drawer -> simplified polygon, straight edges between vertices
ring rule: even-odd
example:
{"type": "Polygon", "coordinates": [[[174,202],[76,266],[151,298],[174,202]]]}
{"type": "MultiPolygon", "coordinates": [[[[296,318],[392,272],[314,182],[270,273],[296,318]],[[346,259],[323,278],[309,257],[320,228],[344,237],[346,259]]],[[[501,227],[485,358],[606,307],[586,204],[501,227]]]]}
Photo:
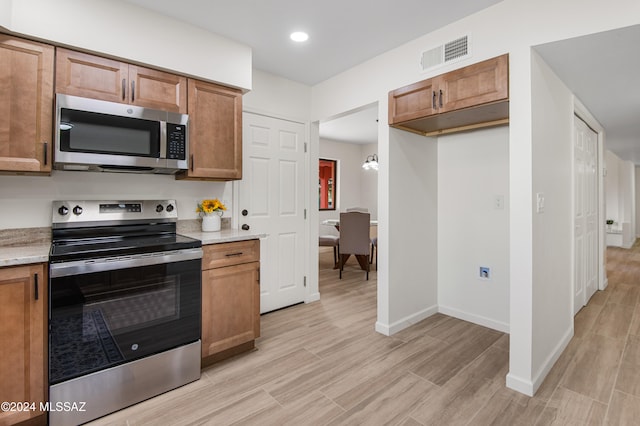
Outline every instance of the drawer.
{"type": "Polygon", "coordinates": [[[207,245],[203,246],[203,250],[202,269],[204,270],[258,261],[260,260],[260,240],[251,240],[207,245]]]}

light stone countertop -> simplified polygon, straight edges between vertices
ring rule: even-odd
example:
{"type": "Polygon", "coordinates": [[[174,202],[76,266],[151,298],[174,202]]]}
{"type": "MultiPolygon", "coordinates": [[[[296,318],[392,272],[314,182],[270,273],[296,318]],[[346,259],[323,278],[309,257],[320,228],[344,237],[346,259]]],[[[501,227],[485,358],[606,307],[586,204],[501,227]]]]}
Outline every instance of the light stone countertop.
{"type": "MultiPolygon", "coordinates": [[[[0,267],[14,266],[38,263],[45,263],[49,261],[50,243],[41,241],[33,244],[27,244],[7,246],[0,246],[0,267]]],[[[221,231],[213,232],[189,231],[179,231],[178,233],[185,236],[201,240],[203,245],[214,244],[264,238],[267,234],[233,229],[222,229],[221,231]]]]}
{"type": "Polygon", "coordinates": [[[44,263],[48,262],[50,249],[50,244],[38,244],[19,246],[0,246],[0,267],[14,266],[38,263],[44,263]]]}
{"type": "Polygon", "coordinates": [[[248,231],[232,229],[223,229],[220,231],[213,232],[191,231],[186,232],[184,231],[179,231],[178,233],[185,236],[201,240],[203,245],[240,241],[244,241],[254,239],[258,239],[266,237],[267,235],[263,233],[257,233],[253,231],[248,231]]]}

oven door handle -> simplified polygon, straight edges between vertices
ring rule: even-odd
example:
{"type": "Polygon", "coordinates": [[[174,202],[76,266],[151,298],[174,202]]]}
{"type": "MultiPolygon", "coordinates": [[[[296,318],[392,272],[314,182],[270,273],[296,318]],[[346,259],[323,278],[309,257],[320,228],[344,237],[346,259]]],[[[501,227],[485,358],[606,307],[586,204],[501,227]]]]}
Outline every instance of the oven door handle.
{"type": "Polygon", "coordinates": [[[116,270],[184,261],[202,259],[203,252],[201,248],[190,249],[123,256],[56,263],[50,264],[50,277],[53,278],[116,270]]]}

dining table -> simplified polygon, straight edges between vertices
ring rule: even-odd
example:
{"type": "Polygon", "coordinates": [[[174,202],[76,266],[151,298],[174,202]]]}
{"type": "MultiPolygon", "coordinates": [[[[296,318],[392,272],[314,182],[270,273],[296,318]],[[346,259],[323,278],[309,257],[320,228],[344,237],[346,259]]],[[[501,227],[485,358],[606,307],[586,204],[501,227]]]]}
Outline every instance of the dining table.
{"type": "MultiPolygon", "coordinates": [[[[369,255],[355,255],[356,258],[362,270],[367,270],[369,259],[369,255]]],[[[321,222],[323,224],[321,225],[334,226],[339,232],[340,228],[340,223],[339,219],[326,219],[321,222]]],[[[335,264],[333,269],[340,269],[340,260],[344,265],[351,255],[349,254],[339,254],[339,261],[335,264]]],[[[378,220],[370,220],[370,226],[378,226],[378,220]]]]}

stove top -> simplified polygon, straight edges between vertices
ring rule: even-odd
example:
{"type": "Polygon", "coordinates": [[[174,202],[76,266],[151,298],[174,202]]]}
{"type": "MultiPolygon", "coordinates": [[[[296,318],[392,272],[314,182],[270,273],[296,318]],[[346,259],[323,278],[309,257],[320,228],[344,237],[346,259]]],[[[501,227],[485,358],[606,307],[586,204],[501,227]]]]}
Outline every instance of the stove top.
{"type": "Polygon", "coordinates": [[[121,256],[136,254],[152,253],[200,247],[202,241],[177,234],[126,237],[120,236],[95,238],[72,241],[61,241],[52,243],[50,254],[50,259],[52,263],[64,261],[121,256]]]}
{"type": "Polygon", "coordinates": [[[150,254],[185,249],[201,247],[201,241],[196,239],[176,234],[177,210],[175,200],[146,200],[142,201],[57,201],[53,203],[52,243],[50,253],[50,263],[77,260],[82,260],[139,254],[150,254]]]}

